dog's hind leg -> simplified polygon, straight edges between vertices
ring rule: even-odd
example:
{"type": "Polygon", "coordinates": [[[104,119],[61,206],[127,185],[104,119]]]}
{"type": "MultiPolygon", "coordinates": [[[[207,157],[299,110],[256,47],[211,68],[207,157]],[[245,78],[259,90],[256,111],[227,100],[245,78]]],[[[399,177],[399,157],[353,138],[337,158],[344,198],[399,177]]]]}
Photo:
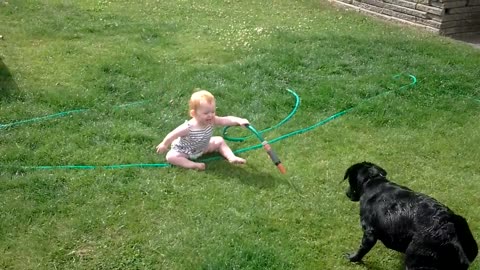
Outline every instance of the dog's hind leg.
{"type": "Polygon", "coordinates": [[[365,230],[363,236],[361,244],[357,252],[353,254],[348,254],[348,259],[352,262],[357,262],[361,260],[371,249],[376,243],[377,239],[374,234],[372,230],[365,230]]]}
{"type": "MultiPolygon", "coordinates": [[[[457,234],[457,237],[461,246],[462,252],[458,252],[464,254],[467,258],[468,262],[469,263],[473,262],[478,253],[478,246],[471,232],[467,222],[462,216],[457,215],[453,215],[454,221],[455,230],[457,234]]],[[[458,254],[461,258],[463,254],[458,254]]]]}
{"type": "Polygon", "coordinates": [[[411,270],[467,270],[469,265],[460,263],[456,255],[456,251],[452,244],[448,244],[439,246],[438,244],[430,239],[423,238],[418,241],[414,238],[405,252],[405,261],[406,269],[411,270]]]}
{"type": "Polygon", "coordinates": [[[425,269],[439,269],[439,261],[438,254],[435,249],[436,245],[435,241],[434,241],[427,237],[423,237],[422,235],[415,235],[410,242],[409,245],[405,251],[405,263],[406,269],[410,270],[425,269]]]}

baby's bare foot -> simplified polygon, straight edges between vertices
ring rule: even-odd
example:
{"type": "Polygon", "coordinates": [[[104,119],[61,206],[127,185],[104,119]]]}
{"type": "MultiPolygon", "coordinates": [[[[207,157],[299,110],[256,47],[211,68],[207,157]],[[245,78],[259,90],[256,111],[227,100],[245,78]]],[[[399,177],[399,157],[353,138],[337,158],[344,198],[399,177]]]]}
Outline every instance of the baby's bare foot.
{"type": "Polygon", "coordinates": [[[203,171],[204,169],[205,171],[205,163],[196,163],[195,167],[194,168],[194,169],[203,171]]]}
{"type": "Polygon", "coordinates": [[[245,164],[246,162],[246,160],[242,158],[236,156],[230,159],[229,160],[230,163],[235,164],[245,164]]]}

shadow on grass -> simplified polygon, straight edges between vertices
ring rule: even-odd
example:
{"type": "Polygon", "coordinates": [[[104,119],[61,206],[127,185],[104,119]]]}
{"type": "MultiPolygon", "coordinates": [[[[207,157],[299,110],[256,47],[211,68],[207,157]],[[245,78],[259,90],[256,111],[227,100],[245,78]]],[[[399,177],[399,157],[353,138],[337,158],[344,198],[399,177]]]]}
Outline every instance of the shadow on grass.
{"type": "Polygon", "coordinates": [[[202,264],[200,269],[204,270],[237,269],[295,269],[293,265],[285,260],[276,253],[274,249],[246,243],[237,243],[232,247],[231,245],[224,247],[213,255],[213,257],[209,258],[202,264]]]}
{"type": "Polygon", "coordinates": [[[218,161],[211,164],[209,169],[206,170],[210,173],[215,174],[226,179],[235,179],[243,184],[263,189],[275,188],[279,185],[291,185],[288,181],[277,175],[280,173],[272,166],[271,172],[264,172],[251,164],[241,165],[232,165],[225,161],[218,161]]]}
{"type": "MultiPolygon", "coordinates": [[[[351,264],[359,266],[363,269],[368,270],[384,270],[386,265],[390,264],[394,261],[390,262],[385,262],[385,264],[381,264],[380,266],[378,262],[372,262],[367,259],[364,258],[361,262],[351,264]]],[[[388,256],[384,258],[384,259],[388,261],[391,260],[397,260],[401,262],[400,266],[393,267],[390,269],[395,270],[403,270],[405,269],[404,260],[404,255],[400,253],[396,253],[394,256],[390,257],[388,256]]]]}
{"type": "Polygon", "coordinates": [[[0,101],[5,101],[11,99],[18,91],[18,87],[13,78],[9,70],[5,64],[3,63],[3,59],[0,58],[0,101]]]}

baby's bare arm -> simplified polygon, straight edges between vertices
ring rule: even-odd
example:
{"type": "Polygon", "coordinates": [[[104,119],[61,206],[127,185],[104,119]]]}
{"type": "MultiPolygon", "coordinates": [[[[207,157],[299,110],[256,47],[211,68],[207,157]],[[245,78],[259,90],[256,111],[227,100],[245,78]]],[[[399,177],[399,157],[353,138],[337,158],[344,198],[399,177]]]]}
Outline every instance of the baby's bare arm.
{"type": "Polygon", "coordinates": [[[218,125],[226,126],[243,125],[249,124],[249,121],[246,119],[234,116],[228,116],[222,117],[216,116],[215,119],[215,124],[218,125]]]}
{"type": "Polygon", "coordinates": [[[185,136],[188,134],[188,127],[187,123],[185,123],[179,126],[168,134],[166,136],[163,140],[156,148],[157,153],[163,153],[169,150],[168,149],[168,148],[174,140],[178,138],[178,137],[185,136]]]}

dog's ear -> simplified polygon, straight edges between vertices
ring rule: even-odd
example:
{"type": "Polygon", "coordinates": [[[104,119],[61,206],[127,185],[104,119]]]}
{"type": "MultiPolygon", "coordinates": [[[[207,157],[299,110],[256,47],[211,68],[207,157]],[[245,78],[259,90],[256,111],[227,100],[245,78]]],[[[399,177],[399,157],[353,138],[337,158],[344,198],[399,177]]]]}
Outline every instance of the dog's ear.
{"type": "Polygon", "coordinates": [[[347,169],[344,176],[343,180],[346,180],[348,177],[350,173],[350,169],[347,169]]]}
{"type": "Polygon", "coordinates": [[[364,182],[369,180],[371,177],[370,168],[364,167],[359,170],[358,170],[356,178],[357,180],[358,187],[360,188],[361,184],[362,186],[364,182]]]}
{"type": "Polygon", "coordinates": [[[348,177],[349,173],[349,170],[348,169],[345,173],[343,180],[340,181],[339,184],[343,183],[348,177]]]}
{"type": "Polygon", "coordinates": [[[368,162],[363,162],[361,168],[357,171],[356,180],[357,178],[357,183],[359,188],[364,184],[369,181],[369,180],[379,176],[384,178],[387,174],[387,173],[384,169],[372,163],[368,162]]]}
{"type": "Polygon", "coordinates": [[[387,173],[384,169],[376,165],[374,165],[368,168],[368,178],[373,178],[377,176],[386,177],[387,173]]]}

